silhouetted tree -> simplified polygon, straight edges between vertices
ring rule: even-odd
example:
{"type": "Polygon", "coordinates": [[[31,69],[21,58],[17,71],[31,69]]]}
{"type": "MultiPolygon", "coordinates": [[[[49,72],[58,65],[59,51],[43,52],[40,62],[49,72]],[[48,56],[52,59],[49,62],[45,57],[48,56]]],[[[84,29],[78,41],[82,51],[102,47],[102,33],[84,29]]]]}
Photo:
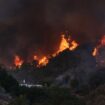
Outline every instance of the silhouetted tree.
{"type": "Polygon", "coordinates": [[[17,90],[19,86],[18,82],[10,75],[9,76],[5,69],[1,68],[0,69],[0,85],[8,92],[9,92],[13,94],[16,94],[14,93],[18,91],[17,90]]]}

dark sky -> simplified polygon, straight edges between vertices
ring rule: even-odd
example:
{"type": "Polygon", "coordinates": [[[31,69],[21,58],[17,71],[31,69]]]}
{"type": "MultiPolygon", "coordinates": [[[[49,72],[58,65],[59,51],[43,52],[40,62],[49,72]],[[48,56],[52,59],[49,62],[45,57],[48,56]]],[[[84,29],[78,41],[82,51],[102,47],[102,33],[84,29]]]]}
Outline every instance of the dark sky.
{"type": "Polygon", "coordinates": [[[67,31],[73,34],[71,36],[81,44],[89,42],[94,42],[94,43],[98,42],[99,38],[105,33],[104,27],[105,29],[105,0],[0,0],[0,62],[12,62],[14,55],[17,54],[21,56],[25,59],[30,59],[34,53],[35,53],[39,55],[45,54],[44,55],[53,53],[57,48],[59,44],[59,38],[61,33],[67,31]]]}

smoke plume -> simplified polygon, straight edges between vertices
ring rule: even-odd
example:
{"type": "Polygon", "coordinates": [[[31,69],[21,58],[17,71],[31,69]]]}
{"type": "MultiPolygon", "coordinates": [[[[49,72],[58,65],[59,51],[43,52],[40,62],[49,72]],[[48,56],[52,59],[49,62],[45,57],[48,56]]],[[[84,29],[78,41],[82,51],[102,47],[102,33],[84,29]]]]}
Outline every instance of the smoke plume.
{"type": "Polygon", "coordinates": [[[64,32],[69,32],[73,39],[74,39],[80,44],[88,43],[92,43],[96,44],[101,36],[105,33],[104,29],[105,27],[105,1],[101,0],[50,0],[1,0],[0,3],[0,62],[6,63],[10,64],[9,63],[13,62],[13,58],[16,54],[20,55],[23,59],[28,60],[32,59],[33,54],[35,54],[41,56],[51,54],[55,51],[56,51],[59,45],[60,39],[60,35],[64,32]]]}

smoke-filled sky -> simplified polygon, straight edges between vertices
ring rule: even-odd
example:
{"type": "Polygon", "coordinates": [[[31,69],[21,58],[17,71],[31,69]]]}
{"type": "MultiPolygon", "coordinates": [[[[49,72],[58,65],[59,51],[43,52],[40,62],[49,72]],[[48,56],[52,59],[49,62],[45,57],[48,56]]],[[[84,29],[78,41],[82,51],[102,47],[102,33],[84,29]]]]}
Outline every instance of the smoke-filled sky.
{"type": "Polygon", "coordinates": [[[71,33],[72,37],[81,44],[89,42],[95,42],[95,44],[101,35],[104,35],[105,31],[105,0],[0,0],[0,61],[3,62],[8,62],[8,63],[12,62],[14,55],[18,54],[19,55],[23,57],[25,59],[30,59],[34,53],[35,54],[42,55],[49,54],[53,53],[58,47],[60,39],[60,34],[67,31],[71,33]]]}

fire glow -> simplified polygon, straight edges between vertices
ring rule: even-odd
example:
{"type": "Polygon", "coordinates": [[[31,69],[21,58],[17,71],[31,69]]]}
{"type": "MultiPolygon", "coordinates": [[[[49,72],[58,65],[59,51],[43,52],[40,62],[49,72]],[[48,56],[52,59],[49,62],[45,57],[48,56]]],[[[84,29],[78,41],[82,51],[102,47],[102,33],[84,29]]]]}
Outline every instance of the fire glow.
{"type": "Polygon", "coordinates": [[[20,67],[23,63],[23,60],[17,55],[16,54],[14,61],[14,63],[16,67],[20,67]]]}
{"type": "MultiPolygon", "coordinates": [[[[62,35],[61,36],[61,40],[57,51],[50,56],[55,57],[56,56],[61,52],[62,52],[67,49],[69,49],[71,51],[75,50],[79,45],[78,44],[75,40],[71,40],[70,36],[69,38],[66,38],[64,34],[62,35]]],[[[49,58],[51,57],[45,56],[40,57],[36,55],[34,55],[33,57],[33,61],[34,60],[38,62],[37,68],[38,67],[46,66],[49,62],[49,58]]],[[[16,66],[20,67],[23,63],[23,62],[22,58],[21,60],[19,56],[15,56],[15,58],[14,62],[15,66],[16,66]]]]}
{"type": "Polygon", "coordinates": [[[46,56],[45,56],[40,59],[35,55],[34,58],[34,60],[38,62],[38,63],[37,67],[44,66],[46,66],[48,64],[49,60],[46,56]]]}
{"type": "Polygon", "coordinates": [[[75,50],[78,46],[78,44],[74,39],[73,41],[69,38],[65,38],[65,35],[62,35],[61,38],[61,40],[59,48],[57,52],[56,51],[56,55],[58,52],[58,54],[63,51],[67,49],[69,49],[71,51],[75,50]]]}
{"type": "MultiPolygon", "coordinates": [[[[59,46],[57,51],[56,51],[52,54],[46,55],[48,56],[44,55],[43,56],[41,55],[42,56],[34,55],[33,56],[33,61],[34,59],[37,63],[37,67],[41,67],[45,66],[49,63],[49,59],[53,57],[55,57],[60,53],[67,49],[69,49],[71,51],[75,50],[79,45],[76,41],[71,39],[72,38],[68,36],[67,38],[65,34],[64,34],[62,35],[61,36],[59,46]]],[[[98,45],[93,49],[92,56],[96,57],[99,53],[99,49],[103,46],[105,46],[105,37],[104,35],[100,41],[99,45],[98,45]]],[[[24,60],[22,59],[21,58],[19,55],[16,55],[14,59],[14,63],[16,67],[21,67],[22,63],[23,65],[24,60]]]]}
{"type": "Polygon", "coordinates": [[[98,52],[99,49],[103,46],[105,46],[105,35],[104,35],[101,40],[99,45],[97,45],[94,49],[92,54],[93,56],[97,56],[98,52]]]}

